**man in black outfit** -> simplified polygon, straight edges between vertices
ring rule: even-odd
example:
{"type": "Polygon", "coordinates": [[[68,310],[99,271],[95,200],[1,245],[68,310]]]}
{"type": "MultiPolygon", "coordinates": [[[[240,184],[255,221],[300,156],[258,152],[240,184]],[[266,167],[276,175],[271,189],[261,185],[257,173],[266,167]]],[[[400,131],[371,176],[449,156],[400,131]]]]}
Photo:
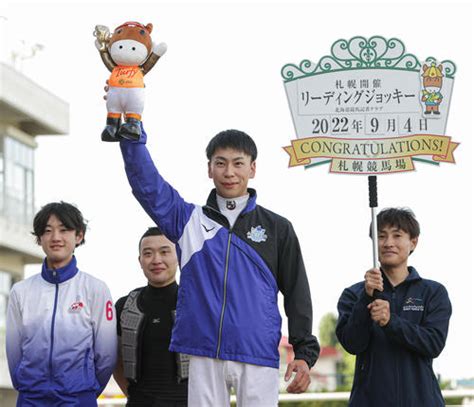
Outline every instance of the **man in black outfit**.
{"type": "Polygon", "coordinates": [[[137,288],[116,302],[117,320],[117,331],[119,338],[119,359],[114,374],[114,378],[128,399],[127,406],[132,407],[185,407],[187,403],[187,356],[168,351],[176,308],[178,286],[175,279],[178,263],[175,245],[165,237],[158,227],[152,227],[147,230],[140,240],[139,247],[139,261],[148,283],[147,287],[137,288]]]}

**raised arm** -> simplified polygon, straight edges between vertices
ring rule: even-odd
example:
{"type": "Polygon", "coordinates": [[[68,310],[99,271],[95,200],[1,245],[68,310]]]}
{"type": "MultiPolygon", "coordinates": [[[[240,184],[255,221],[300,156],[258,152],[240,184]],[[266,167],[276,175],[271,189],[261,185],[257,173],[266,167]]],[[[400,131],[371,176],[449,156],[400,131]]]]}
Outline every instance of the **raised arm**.
{"type": "Polygon", "coordinates": [[[126,172],[133,194],[146,212],[156,224],[158,224],[168,238],[175,243],[179,240],[186,224],[190,217],[194,209],[194,205],[185,202],[176,190],[162,178],[152,160],[148,150],[145,145],[147,136],[143,128],[140,140],[136,142],[127,140],[122,140],[120,144],[126,172]]]}
{"type": "Polygon", "coordinates": [[[102,60],[107,69],[112,72],[116,65],[111,56],[108,49],[108,42],[110,39],[110,33],[108,27],[100,25],[97,25],[94,30],[93,34],[96,38],[95,45],[100,54],[102,60]]]}
{"type": "Polygon", "coordinates": [[[153,67],[159,59],[160,58],[164,55],[167,49],[167,45],[164,43],[154,44],[153,42],[153,46],[152,51],[142,66],[142,70],[144,75],[146,75],[153,67]]]}

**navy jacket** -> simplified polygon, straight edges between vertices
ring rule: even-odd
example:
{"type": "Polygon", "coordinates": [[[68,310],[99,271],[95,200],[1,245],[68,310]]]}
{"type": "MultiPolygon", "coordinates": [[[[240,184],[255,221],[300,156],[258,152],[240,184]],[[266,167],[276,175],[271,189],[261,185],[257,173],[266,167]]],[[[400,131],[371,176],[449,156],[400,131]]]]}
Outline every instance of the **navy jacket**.
{"type": "Polygon", "coordinates": [[[134,195],[148,214],[160,227],[168,238],[176,244],[181,273],[177,307],[177,316],[172,336],[170,351],[278,368],[279,364],[278,347],[281,335],[281,319],[277,302],[278,291],[283,292],[285,309],[289,322],[289,341],[294,347],[296,359],[304,359],[311,368],[319,355],[319,346],[316,339],[312,334],[312,307],[309,287],[298,240],[289,221],[256,204],[256,191],[249,189],[250,197],[247,204],[231,229],[225,216],[218,211],[215,189],[211,193],[205,207],[188,203],[159,174],[144,144],[146,136],[143,131],[140,142],[121,141],[121,146],[126,172],[134,195]]]}
{"type": "Polygon", "coordinates": [[[342,345],[349,353],[357,355],[354,381],[349,406],[360,407],[436,407],[445,405],[432,366],[432,360],[440,354],[445,345],[451,313],[451,304],[444,286],[434,281],[422,279],[413,267],[409,267],[409,275],[406,280],[394,288],[384,274],[384,291],[381,295],[390,302],[391,317],[389,322],[384,328],[372,321],[367,306],[374,299],[365,293],[364,282],[358,283],[344,290],[338,302],[339,317],[336,330],[337,337],[342,345]]]}

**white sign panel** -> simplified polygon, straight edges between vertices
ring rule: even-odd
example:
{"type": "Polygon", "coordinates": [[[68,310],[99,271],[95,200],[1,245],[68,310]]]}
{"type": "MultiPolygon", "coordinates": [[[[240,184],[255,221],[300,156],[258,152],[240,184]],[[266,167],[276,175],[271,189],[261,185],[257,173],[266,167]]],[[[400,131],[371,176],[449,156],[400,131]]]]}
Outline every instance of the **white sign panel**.
{"type": "Polygon", "coordinates": [[[330,56],[325,56],[316,64],[307,60],[301,62],[299,66],[291,64],[285,65],[282,70],[289,105],[297,137],[286,150],[290,155],[290,166],[330,163],[330,172],[352,174],[382,174],[414,170],[414,160],[437,164],[441,161],[454,163],[453,152],[459,143],[453,143],[445,134],[451,96],[454,82],[455,64],[449,61],[438,62],[432,57],[421,63],[412,54],[405,54],[405,48],[401,40],[376,37],[368,39],[356,37],[348,41],[340,40],[333,44],[330,56]]]}

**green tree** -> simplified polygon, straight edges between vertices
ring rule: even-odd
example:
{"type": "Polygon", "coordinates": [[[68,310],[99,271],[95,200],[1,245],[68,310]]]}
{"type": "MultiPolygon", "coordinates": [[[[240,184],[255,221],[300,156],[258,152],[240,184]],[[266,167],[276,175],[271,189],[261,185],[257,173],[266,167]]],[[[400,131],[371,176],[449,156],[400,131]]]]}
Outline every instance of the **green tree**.
{"type": "Polygon", "coordinates": [[[334,313],[326,313],[321,319],[319,326],[319,337],[321,346],[327,346],[336,347],[338,341],[336,335],[336,330],[337,318],[334,313]]]}
{"type": "Polygon", "coordinates": [[[352,387],[355,370],[355,356],[351,354],[344,350],[344,349],[340,343],[338,343],[337,347],[341,352],[343,356],[338,366],[338,372],[340,379],[341,377],[340,384],[338,390],[346,391],[350,391],[352,387]]]}
{"type": "Polygon", "coordinates": [[[330,346],[334,347],[340,351],[342,355],[342,359],[338,363],[337,367],[338,381],[338,390],[345,391],[351,390],[355,368],[355,356],[347,353],[337,339],[336,332],[337,318],[334,313],[326,313],[321,319],[319,326],[319,337],[321,346],[330,346]]]}

